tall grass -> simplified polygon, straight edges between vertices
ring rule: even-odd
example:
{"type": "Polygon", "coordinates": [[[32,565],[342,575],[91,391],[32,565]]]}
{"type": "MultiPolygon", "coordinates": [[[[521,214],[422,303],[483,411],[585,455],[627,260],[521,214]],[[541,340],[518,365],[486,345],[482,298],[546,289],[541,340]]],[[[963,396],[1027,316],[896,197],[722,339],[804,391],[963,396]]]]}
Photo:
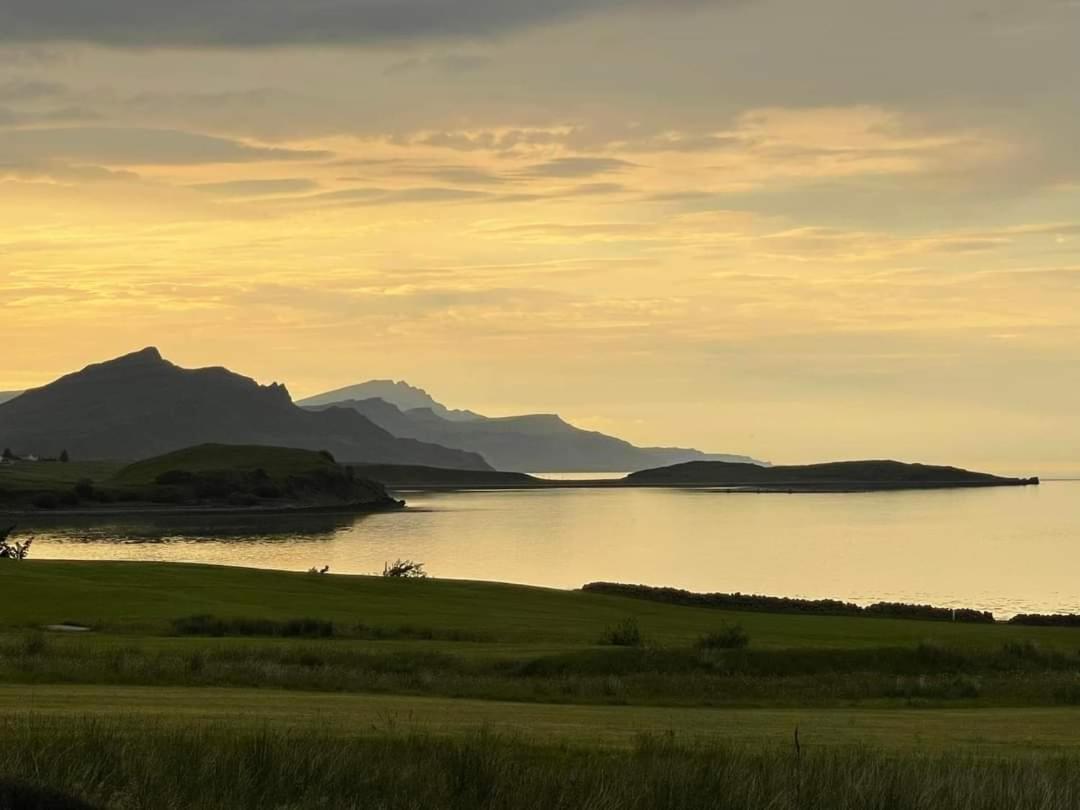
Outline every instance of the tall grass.
{"type": "Polygon", "coordinates": [[[644,737],[633,751],[533,746],[519,740],[482,733],[460,739],[383,733],[377,736],[342,738],[306,731],[237,732],[217,727],[129,727],[81,721],[52,724],[22,720],[0,723],[6,750],[0,762],[0,781],[17,780],[28,790],[49,788],[101,808],[120,810],[225,810],[380,808],[390,810],[740,810],[754,807],[776,810],[1064,810],[1080,804],[1080,756],[1052,756],[1000,759],[955,755],[887,754],[857,749],[759,749],[720,747],[683,748],[672,739],[644,737]]]}
{"type": "Polygon", "coordinates": [[[696,706],[832,706],[871,703],[875,705],[1055,705],[1080,703],[1080,657],[1023,644],[1010,644],[997,651],[958,651],[927,644],[911,649],[793,651],[701,648],[603,647],[539,656],[453,654],[409,643],[367,647],[332,640],[284,639],[238,643],[190,638],[163,648],[130,643],[105,643],[93,637],[59,638],[35,632],[0,642],[0,680],[22,683],[69,683],[125,685],[242,687],[441,696],[535,702],[696,706]]]}

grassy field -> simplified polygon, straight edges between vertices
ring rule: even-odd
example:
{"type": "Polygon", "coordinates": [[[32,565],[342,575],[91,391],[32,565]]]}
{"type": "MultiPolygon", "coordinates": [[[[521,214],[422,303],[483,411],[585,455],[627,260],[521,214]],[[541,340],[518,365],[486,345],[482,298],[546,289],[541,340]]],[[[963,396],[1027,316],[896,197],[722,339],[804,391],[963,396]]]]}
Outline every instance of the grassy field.
{"type": "Polygon", "coordinates": [[[0,809],[5,778],[56,788],[106,807],[530,807],[541,796],[553,807],[1073,807],[1080,790],[1080,630],[889,619],[728,612],[605,595],[489,583],[317,575],[204,566],[33,561],[0,564],[0,731],[12,756],[0,759],[0,809]],[[237,765],[235,780],[209,773],[203,796],[177,785],[191,757],[195,743],[212,748],[212,761],[237,765]],[[701,636],[738,623],[751,639],[745,649],[701,648],[701,636]],[[291,766],[289,750],[311,771],[307,783],[292,788],[262,774],[291,766]],[[604,642],[629,619],[640,629],[642,643],[627,647],[604,642]],[[535,796],[515,805],[514,778],[534,782],[535,796]],[[791,784],[795,728],[800,736],[799,784],[791,784]],[[44,629],[63,622],[91,628],[82,634],[44,629]],[[401,782],[391,779],[393,756],[403,757],[401,782]],[[272,802],[258,785],[276,785],[272,802]]]}
{"type": "Polygon", "coordinates": [[[116,483],[130,485],[152,485],[160,475],[177,471],[198,474],[218,471],[247,472],[262,470],[272,480],[282,480],[292,475],[308,474],[314,471],[333,472],[338,468],[331,456],[312,451],[262,446],[216,445],[203,445],[184,449],[131,464],[116,471],[113,479],[116,483]]]}
{"type": "Polygon", "coordinates": [[[48,723],[74,716],[130,726],[187,727],[194,723],[235,730],[318,731],[337,738],[378,735],[388,732],[458,737],[484,731],[538,743],[632,750],[644,734],[694,747],[709,744],[786,747],[792,744],[795,729],[799,728],[801,745],[811,748],[868,747],[883,751],[947,752],[959,750],[991,756],[1076,751],[1080,745],[1080,708],[1008,708],[899,711],[888,709],[734,709],[509,703],[500,701],[391,695],[330,694],[249,689],[28,685],[0,685],[0,718],[48,723]]]}
{"type": "Polygon", "coordinates": [[[1080,629],[1025,627],[851,617],[833,617],[731,612],[678,606],[604,595],[504,584],[429,579],[406,581],[356,576],[315,576],[297,573],[195,565],[35,561],[3,571],[5,609],[0,617],[0,629],[73,621],[116,633],[161,634],[169,632],[170,620],[198,613],[227,617],[320,618],[347,626],[362,623],[392,627],[410,625],[482,635],[493,641],[577,645],[594,645],[606,629],[631,616],[638,621],[646,641],[668,645],[689,644],[704,633],[726,622],[738,622],[750,633],[753,648],[863,649],[913,646],[929,639],[948,647],[995,649],[1008,642],[1034,642],[1045,647],[1070,651],[1080,650],[1080,629]]]}
{"type": "Polygon", "coordinates": [[[70,462],[46,461],[41,462],[0,465],[0,488],[16,492],[39,492],[73,488],[79,481],[88,480],[97,483],[102,483],[109,480],[123,468],[124,464],[109,462],[70,462]]]}

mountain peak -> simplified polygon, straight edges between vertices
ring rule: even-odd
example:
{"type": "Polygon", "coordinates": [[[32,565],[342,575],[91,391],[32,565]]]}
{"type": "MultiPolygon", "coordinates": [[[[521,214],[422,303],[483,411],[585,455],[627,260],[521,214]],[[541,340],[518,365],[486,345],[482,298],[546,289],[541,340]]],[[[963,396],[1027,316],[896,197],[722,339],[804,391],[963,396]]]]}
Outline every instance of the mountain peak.
{"type": "Polygon", "coordinates": [[[100,365],[132,365],[152,363],[153,364],[160,364],[166,362],[157,347],[149,346],[134,352],[129,353],[99,364],[100,365]]]}
{"type": "Polygon", "coordinates": [[[358,384],[335,390],[299,401],[297,405],[310,408],[342,403],[352,400],[359,401],[374,399],[380,399],[405,412],[420,409],[429,410],[440,418],[452,421],[470,421],[483,418],[478,414],[468,411],[452,410],[436,400],[424,389],[414,386],[403,380],[375,379],[358,384]]]}

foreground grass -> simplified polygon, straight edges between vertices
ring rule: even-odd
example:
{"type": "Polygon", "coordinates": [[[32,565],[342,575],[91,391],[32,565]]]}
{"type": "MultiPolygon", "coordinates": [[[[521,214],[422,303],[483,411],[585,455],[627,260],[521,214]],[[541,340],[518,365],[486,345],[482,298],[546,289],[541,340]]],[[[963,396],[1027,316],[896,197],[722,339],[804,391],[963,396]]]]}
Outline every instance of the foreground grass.
{"type": "Polygon", "coordinates": [[[823,748],[702,746],[687,749],[669,738],[640,736],[629,750],[536,745],[487,732],[450,739],[396,732],[344,739],[318,731],[264,729],[252,731],[206,727],[145,725],[137,731],[108,723],[83,721],[60,724],[14,720],[0,726],[7,749],[0,763],[0,797],[21,794],[24,803],[41,785],[71,798],[65,806],[54,796],[49,807],[242,809],[246,808],[367,808],[533,810],[682,810],[740,808],[858,810],[965,810],[994,809],[1063,810],[1080,802],[1080,758],[1073,756],[982,758],[952,754],[885,753],[853,748],[823,748]]]}
{"type": "Polygon", "coordinates": [[[0,686],[0,722],[50,728],[78,719],[93,719],[128,734],[150,725],[171,728],[202,727],[235,733],[316,731],[336,741],[404,732],[453,739],[483,731],[512,736],[536,744],[618,750],[632,749],[643,733],[691,747],[722,745],[789,746],[798,727],[802,744],[812,749],[866,747],[903,754],[919,751],[940,754],[961,751],[982,755],[1020,755],[1075,751],[1080,744],[1080,708],[951,709],[927,711],[902,711],[891,709],[739,709],[525,704],[494,701],[382,695],[345,695],[248,689],[93,686],[4,686],[0,686]]]}
{"type": "Polygon", "coordinates": [[[1080,804],[1080,629],[729,612],[611,596],[488,583],[323,576],[202,566],[36,561],[0,565],[0,740],[0,807],[105,808],[525,808],[770,808],[774,810],[1070,808],[1080,804]],[[705,649],[694,643],[725,623],[740,623],[751,636],[749,649],[705,649]],[[647,643],[640,647],[601,646],[605,632],[629,618],[637,622],[647,643]],[[61,792],[70,803],[28,803],[25,797],[42,787],[61,792]],[[54,623],[81,623],[93,631],[75,635],[40,629],[54,623]]]}

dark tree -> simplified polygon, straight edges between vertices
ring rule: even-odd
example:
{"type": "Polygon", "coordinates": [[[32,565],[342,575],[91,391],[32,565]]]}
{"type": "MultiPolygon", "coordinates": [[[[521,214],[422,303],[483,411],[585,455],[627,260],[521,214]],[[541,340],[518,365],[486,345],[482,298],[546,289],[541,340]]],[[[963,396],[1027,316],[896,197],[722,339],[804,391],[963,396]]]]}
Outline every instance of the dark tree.
{"type": "Polygon", "coordinates": [[[65,448],[61,453],[59,457],[59,461],[63,463],[67,463],[71,460],[68,452],[65,448]]]}
{"type": "Polygon", "coordinates": [[[14,455],[9,447],[4,447],[2,454],[2,459],[11,461],[10,460],[14,459],[14,455]]]}

